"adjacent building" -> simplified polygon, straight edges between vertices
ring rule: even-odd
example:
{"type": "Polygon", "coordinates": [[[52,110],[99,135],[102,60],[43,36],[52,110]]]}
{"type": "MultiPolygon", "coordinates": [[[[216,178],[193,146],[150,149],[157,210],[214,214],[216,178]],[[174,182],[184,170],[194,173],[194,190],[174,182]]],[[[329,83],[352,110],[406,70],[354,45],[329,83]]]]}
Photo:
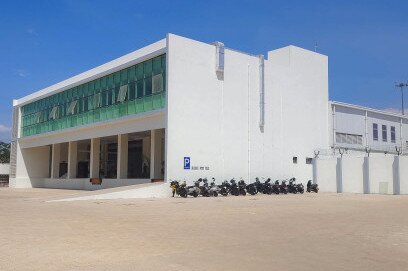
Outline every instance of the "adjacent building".
{"type": "Polygon", "coordinates": [[[199,177],[214,177],[219,181],[232,178],[252,180],[256,177],[287,178],[294,176],[302,180],[311,179],[313,174],[312,159],[320,153],[365,152],[405,152],[408,138],[407,117],[328,100],[328,60],[327,56],[293,46],[289,46],[268,52],[266,56],[249,54],[230,49],[219,42],[208,44],[168,33],[166,38],[122,57],[17,100],[13,104],[13,129],[10,174],[10,187],[44,187],[78,189],[94,189],[149,182],[155,180],[185,179],[191,182],[199,177]],[[91,185],[90,178],[102,179],[102,185],[91,185]]]}

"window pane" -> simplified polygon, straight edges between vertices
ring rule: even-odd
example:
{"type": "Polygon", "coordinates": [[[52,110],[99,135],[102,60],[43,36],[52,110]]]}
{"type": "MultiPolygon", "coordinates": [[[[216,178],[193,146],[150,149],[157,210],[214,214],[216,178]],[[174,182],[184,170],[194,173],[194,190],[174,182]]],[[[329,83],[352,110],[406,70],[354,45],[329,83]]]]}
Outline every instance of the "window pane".
{"type": "Polygon", "coordinates": [[[145,78],[144,82],[145,84],[145,95],[148,96],[152,94],[152,77],[149,77],[145,78]]]}
{"type": "Polygon", "coordinates": [[[144,85],[143,80],[139,80],[139,82],[138,80],[136,84],[137,92],[137,98],[143,97],[144,95],[144,85]]]}

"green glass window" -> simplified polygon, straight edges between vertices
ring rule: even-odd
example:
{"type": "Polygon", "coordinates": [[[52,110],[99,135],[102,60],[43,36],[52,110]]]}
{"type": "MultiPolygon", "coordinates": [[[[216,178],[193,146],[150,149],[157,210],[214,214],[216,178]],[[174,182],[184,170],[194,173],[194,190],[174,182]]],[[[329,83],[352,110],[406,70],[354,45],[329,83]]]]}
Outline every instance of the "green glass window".
{"type": "Polygon", "coordinates": [[[21,109],[22,135],[27,136],[76,126],[119,117],[131,114],[135,114],[165,107],[166,56],[162,55],[108,75],[23,106],[21,109]]]}

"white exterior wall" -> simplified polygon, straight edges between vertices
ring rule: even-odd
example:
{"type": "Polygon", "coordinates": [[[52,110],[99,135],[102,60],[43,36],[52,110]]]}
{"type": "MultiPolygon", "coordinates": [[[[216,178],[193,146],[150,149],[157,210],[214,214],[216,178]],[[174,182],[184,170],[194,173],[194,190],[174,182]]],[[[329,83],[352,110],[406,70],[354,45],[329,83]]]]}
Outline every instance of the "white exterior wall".
{"type": "Polygon", "coordinates": [[[398,173],[397,173],[399,176],[399,194],[408,194],[408,156],[399,156],[398,158],[399,160],[399,164],[398,173]]]}
{"type": "Polygon", "coordinates": [[[227,49],[225,51],[225,59],[224,80],[219,80],[215,72],[216,54],[215,46],[172,35],[168,36],[168,122],[167,175],[168,179],[185,179],[191,181],[201,177],[214,177],[219,180],[242,177],[247,180],[252,180],[256,177],[288,178],[294,176],[301,180],[312,179],[312,165],[305,165],[305,157],[313,157],[315,148],[328,148],[327,75],[327,57],[292,46],[270,52],[265,63],[265,129],[262,133],[259,126],[260,113],[259,58],[227,49]],[[191,166],[205,167],[204,170],[183,170],[183,157],[191,157],[191,166]],[[292,156],[298,156],[298,165],[292,165],[292,156]]]}
{"type": "Polygon", "coordinates": [[[369,168],[368,172],[369,176],[369,193],[373,194],[384,193],[389,194],[393,194],[394,188],[393,189],[394,177],[394,157],[390,156],[385,156],[381,157],[368,157],[369,164],[369,168]],[[387,188],[388,187],[386,192],[380,191],[380,183],[386,183],[387,188]]]}
{"type": "Polygon", "coordinates": [[[319,187],[319,191],[324,192],[337,192],[337,158],[329,158],[327,159],[314,159],[314,183],[317,183],[319,187]]]}
{"type": "Polygon", "coordinates": [[[340,174],[341,181],[341,185],[339,185],[342,189],[338,192],[357,193],[364,193],[364,168],[365,164],[364,162],[364,158],[356,157],[344,157],[338,161],[340,163],[339,168],[341,170],[340,174]]]}
{"type": "Polygon", "coordinates": [[[395,154],[396,150],[395,147],[402,148],[403,153],[408,153],[407,145],[408,137],[408,118],[400,115],[377,110],[353,105],[336,102],[329,103],[331,111],[335,111],[333,120],[332,112],[330,112],[330,145],[336,147],[352,149],[358,153],[351,151],[347,153],[352,154],[361,154],[362,150],[364,153],[367,146],[373,154],[374,152],[382,153],[386,152],[395,154]],[[362,145],[333,142],[336,132],[350,134],[359,135],[363,136],[362,145]],[[373,140],[373,125],[375,122],[378,126],[378,140],[373,140]],[[387,125],[387,141],[383,141],[382,130],[382,125],[387,125]],[[391,126],[395,127],[395,142],[391,142],[391,126]]]}

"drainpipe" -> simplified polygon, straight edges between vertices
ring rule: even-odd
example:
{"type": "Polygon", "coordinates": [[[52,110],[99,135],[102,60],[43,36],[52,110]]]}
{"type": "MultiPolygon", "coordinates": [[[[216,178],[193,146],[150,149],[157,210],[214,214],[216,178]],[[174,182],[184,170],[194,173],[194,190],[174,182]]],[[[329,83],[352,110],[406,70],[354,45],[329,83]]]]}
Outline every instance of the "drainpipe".
{"type": "Polygon", "coordinates": [[[264,57],[263,55],[259,55],[259,62],[260,60],[259,67],[259,82],[260,102],[260,117],[259,126],[262,133],[264,130],[264,126],[265,122],[264,118],[265,112],[264,105],[265,107],[265,101],[264,82],[264,57]]]}
{"type": "Polygon", "coordinates": [[[336,142],[336,107],[333,103],[332,105],[332,135],[333,145],[333,149],[335,152],[336,142]]]}

